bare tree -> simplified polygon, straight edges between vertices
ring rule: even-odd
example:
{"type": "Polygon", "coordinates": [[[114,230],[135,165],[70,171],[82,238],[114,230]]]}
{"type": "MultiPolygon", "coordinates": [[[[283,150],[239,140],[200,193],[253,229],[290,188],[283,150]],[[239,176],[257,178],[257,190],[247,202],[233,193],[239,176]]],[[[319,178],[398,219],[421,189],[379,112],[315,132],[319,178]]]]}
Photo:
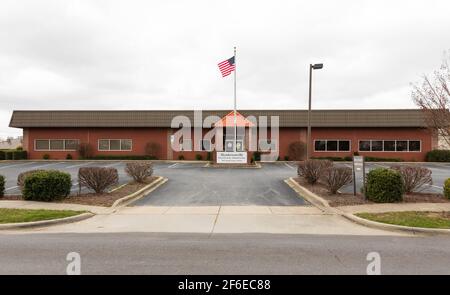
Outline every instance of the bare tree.
{"type": "Polygon", "coordinates": [[[448,54],[445,54],[440,69],[435,71],[431,77],[424,75],[421,83],[414,84],[413,87],[412,97],[415,103],[423,110],[426,124],[428,128],[437,133],[438,136],[443,139],[448,146],[450,146],[450,76],[449,58],[448,54]]]}

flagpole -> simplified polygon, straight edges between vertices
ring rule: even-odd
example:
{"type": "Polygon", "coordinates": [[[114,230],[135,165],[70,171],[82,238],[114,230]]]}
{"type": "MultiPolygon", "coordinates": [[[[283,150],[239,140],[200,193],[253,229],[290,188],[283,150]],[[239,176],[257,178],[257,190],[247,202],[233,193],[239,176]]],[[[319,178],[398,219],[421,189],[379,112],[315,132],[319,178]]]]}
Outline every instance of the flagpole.
{"type": "Polygon", "coordinates": [[[235,67],[234,72],[234,152],[238,151],[236,146],[237,144],[237,122],[236,99],[236,73],[237,69],[236,58],[236,47],[234,47],[234,63],[235,67]]]}

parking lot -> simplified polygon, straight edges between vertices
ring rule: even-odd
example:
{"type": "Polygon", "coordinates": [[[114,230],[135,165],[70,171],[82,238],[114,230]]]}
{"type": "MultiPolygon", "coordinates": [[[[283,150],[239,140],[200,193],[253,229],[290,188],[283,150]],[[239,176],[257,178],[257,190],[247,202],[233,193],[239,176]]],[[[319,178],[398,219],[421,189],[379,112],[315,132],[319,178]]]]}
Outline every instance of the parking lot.
{"type": "MultiPolygon", "coordinates": [[[[158,206],[249,205],[277,206],[302,205],[308,204],[300,198],[284,183],[284,179],[297,175],[295,163],[281,163],[263,164],[261,169],[237,169],[205,168],[203,163],[170,163],[158,162],[154,164],[154,174],[166,177],[170,180],[163,186],[154,191],[150,195],[139,200],[134,206],[144,206],[149,205],[158,206]]],[[[21,161],[13,162],[9,161],[0,163],[0,174],[6,177],[5,193],[11,195],[20,193],[16,183],[18,174],[25,171],[36,169],[56,169],[70,173],[72,177],[72,193],[78,193],[77,173],[79,168],[92,166],[111,167],[118,169],[119,175],[119,185],[130,181],[124,170],[125,162],[119,161],[21,161]]],[[[450,164],[444,163],[419,163],[432,170],[433,184],[426,186],[424,192],[441,193],[443,184],[446,178],[450,177],[450,164]]],[[[402,163],[366,163],[366,172],[379,167],[389,167],[393,165],[406,165],[402,163]]],[[[351,184],[340,190],[349,193],[353,191],[353,185],[351,184]]],[[[336,162],[335,164],[351,167],[351,163],[342,163],[336,162]]]]}

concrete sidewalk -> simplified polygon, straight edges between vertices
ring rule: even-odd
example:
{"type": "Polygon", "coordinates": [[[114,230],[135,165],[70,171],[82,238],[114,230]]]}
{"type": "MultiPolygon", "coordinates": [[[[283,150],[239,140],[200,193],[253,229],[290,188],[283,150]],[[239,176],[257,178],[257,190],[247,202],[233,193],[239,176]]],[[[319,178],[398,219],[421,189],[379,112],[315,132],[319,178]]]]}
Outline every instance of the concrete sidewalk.
{"type": "Polygon", "coordinates": [[[381,204],[369,204],[348,206],[344,206],[334,207],[347,213],[358,213],[362,212],[373,213],[392,212],[409,211],[450,211],[450,203],[385,203],[381,204]]]}
{"type": "Polygon", "coordinates": [[[91,212],[95,214],[106,214],[110,211],[110,207],[92,206],[75,204],[59,203],[46,202],[26,201],[16,200],[18,201],[8,200],[0,200],[0,208],[5,208],[28,209],[37,209],[60,210],[66,210],[83,211],[87,211],[91,212]]]}
{"type": "Polygon", "coordinates": [[[70,224],[58,225],[52,227],[31,229],[13,233],[101,233],[124,232],[152,232],[205,233],[209,234],[218,233],[257,233],[290,234],[346,235],[406,235],[368,228],[349,221],[339,215],[326,213],[317,208],[309,206],[282,206],[278,207],[264,206],[211,206],[189,207],[144,206],[142,207],[125,207],[112,214],[104,215],[98,215],[86,220],[70,224]]]}

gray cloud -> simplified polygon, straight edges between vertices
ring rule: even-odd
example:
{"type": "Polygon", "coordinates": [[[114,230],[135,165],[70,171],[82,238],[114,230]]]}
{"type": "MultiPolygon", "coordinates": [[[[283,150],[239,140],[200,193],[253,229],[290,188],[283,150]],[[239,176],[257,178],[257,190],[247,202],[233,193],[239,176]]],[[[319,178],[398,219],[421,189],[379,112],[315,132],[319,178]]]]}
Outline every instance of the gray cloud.
{"type": "Polygon", "coordinates": [[[74,1],[57,0],[43,1],[4,0],[0,4],[0,137],[21,132],[7,127],[11,111],[15,109],[153,109],[232,108],[232,78],[221,79],[216,63],[231,56],[233,45],[238,46],[238,106],[242,108],[305,108],[308,94],[308,63],[323,62],[326,68],[314,73],[314,108],[412,108],[409,83],[418,80],[421,75],[438,68],[443,51],[450,48],[450,40],[444,35],[450,31],[449,1],[390,1],[184,1],[74,1]]]}

